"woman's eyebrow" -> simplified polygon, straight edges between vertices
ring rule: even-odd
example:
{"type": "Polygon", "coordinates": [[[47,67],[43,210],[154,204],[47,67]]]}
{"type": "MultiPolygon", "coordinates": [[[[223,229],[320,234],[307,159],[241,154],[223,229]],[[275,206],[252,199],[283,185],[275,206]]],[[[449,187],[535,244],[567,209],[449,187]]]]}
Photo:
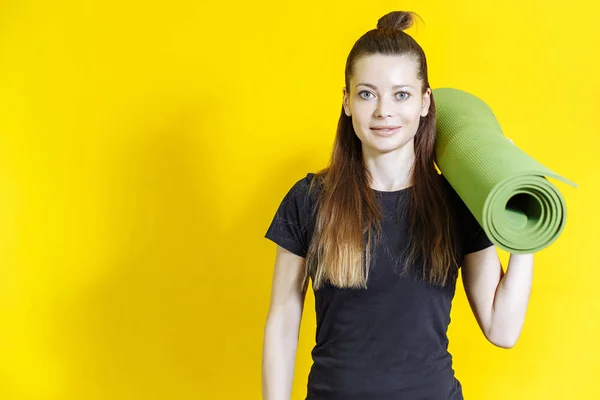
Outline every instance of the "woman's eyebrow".
{"type": "MultiPolygon", "coordinates": [[[[371,88],[375,90],[377,90],[377,87],[374,85],[367,83],[359,83],[355,86],[357,87],[361,85],[363,85],[371,88]]],[[[410,85],[406,84],[402,84],[400,85],[395,85],[391,88],[394,89],[396,89],[404,87],[409,87],[414,89],[414,87],[410,85]]]]}

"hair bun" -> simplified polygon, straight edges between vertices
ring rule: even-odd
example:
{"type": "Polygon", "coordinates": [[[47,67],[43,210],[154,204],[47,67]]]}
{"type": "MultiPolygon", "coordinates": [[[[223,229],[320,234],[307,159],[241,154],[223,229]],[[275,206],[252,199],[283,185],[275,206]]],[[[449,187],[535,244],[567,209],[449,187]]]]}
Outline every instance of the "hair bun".
{"type": "Polygon", "coordinates": [[[377,27],[379,29],[392,29],[399,30],[403,31],[411,27],[414,21],[414,13],[406,11],[394,11],[385,15],[378,20],[377,27]]]}

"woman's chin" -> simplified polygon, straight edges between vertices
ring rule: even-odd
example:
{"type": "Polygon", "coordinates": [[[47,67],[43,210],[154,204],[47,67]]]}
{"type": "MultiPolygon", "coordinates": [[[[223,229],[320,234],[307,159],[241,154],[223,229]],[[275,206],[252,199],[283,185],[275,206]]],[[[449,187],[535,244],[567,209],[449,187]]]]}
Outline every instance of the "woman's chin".
{"type": "Polygon", "coordinates": [[[369,140],[369,147],[371,152],[379,153],[383,153],[383,154],[395,151],[400,150],[413,141],[411,140],[406,141],[399,138],[394,139],[393,141],[391,137],[389,138],[378,138],[375,140],[369,140]],[[378,139],[384,139],[382,140],[376,140],[378,139]]]}

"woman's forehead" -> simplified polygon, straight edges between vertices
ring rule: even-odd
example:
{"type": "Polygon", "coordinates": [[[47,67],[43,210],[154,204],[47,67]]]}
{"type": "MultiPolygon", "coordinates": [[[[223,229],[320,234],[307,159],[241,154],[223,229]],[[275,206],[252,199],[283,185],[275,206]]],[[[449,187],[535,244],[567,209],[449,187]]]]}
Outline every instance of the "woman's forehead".
{"type": "Polygon", "coordinates": [[[408,85],[416,88],[419,84],[417,63],[413,58],[406,56],[378,55],[369,55],[371,56],[362,57],[355,62],[351,79],[355,87],[361,83],[382,88],[395,88],[408,85]]]}

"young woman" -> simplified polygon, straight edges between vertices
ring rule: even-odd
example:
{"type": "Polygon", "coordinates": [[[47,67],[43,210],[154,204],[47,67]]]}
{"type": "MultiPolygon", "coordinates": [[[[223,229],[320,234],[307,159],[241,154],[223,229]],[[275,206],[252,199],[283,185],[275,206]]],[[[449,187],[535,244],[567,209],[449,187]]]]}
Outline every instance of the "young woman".
{"type": "Polygon", "coordinates": [[[422,400],[463,399],[462,388],[455,376],[448,348],[447,330],[458,271],[461,270],[467,298],[482,332],[491,343],[504,348],[512,348],[520,334],[530,294],[534,255],[511,255],[506,274],[501,266],[495,247],[466,206],[442,175],[438,174],[434,164],[435,104],[428,80],[426,59],[422,48],[404,30],[412,25],[413,12],[392,12],[379,19],[377,28],[366,33],[356,42],[347,59],[342,109],[330,163],[327,168],[298,180],[285,196],[266,234],[277,245],[270,306],[265,328],[263,355],[263,400],[290,400],[299,329],[308,282],[312,281],[315,298],[317,330],[307,388],[307,399],[322,400],[422,400]]]}

